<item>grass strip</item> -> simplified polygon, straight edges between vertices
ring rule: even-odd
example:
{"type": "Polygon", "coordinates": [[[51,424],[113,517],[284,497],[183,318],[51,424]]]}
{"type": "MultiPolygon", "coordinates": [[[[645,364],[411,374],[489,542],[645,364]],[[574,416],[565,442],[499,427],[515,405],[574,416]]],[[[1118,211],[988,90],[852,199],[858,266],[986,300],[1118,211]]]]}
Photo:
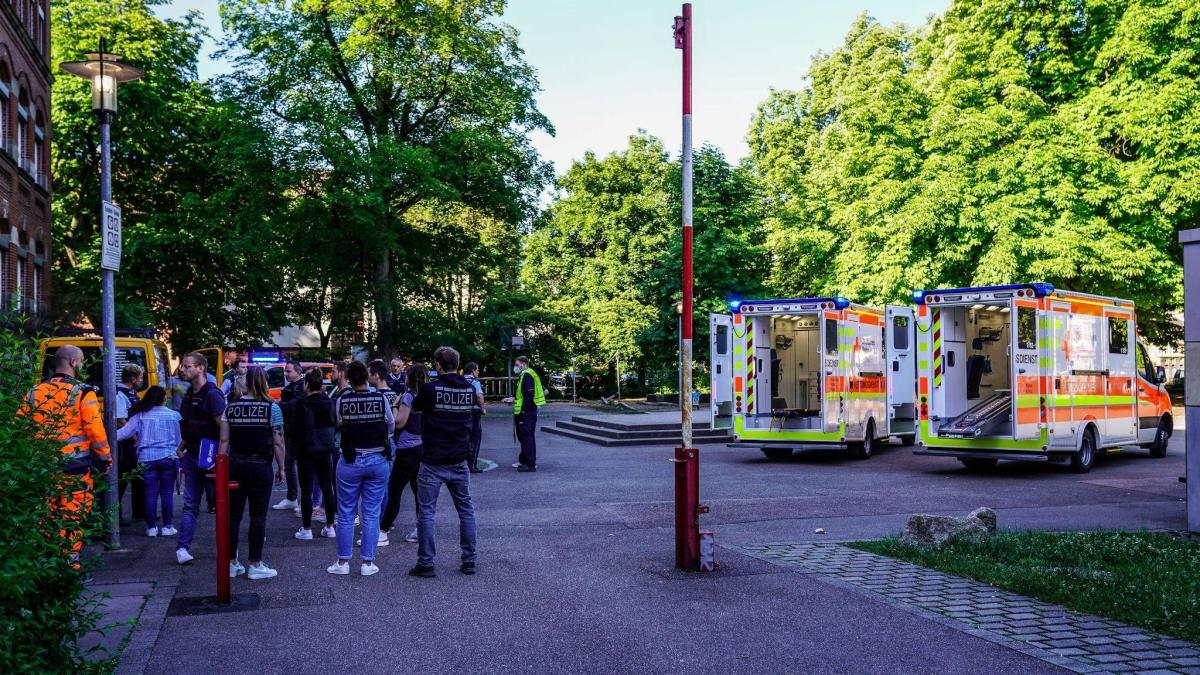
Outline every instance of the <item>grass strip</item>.
{"type": "Polygon", "coordinates": [[[989,539],[978,541],[961,540],[935,551],[905,546],[896,538],[850,543],[851,547],[983,582],[1010,591],[1187,640],[1200,642],[1200,543],[1165,534],[1146,532],[1005,532],[989,539]]]}

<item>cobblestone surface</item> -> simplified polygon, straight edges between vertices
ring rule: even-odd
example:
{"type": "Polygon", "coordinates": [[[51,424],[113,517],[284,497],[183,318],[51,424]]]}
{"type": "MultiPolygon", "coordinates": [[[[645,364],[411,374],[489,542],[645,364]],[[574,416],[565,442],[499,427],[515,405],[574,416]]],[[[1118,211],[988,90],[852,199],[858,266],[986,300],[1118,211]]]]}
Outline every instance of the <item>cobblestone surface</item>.
{"type": "Polygon", "coordinates": [[[745,545],[742,550],[768,561],[793,566],[884,597],[896,604],[918,608],[941,616],[967,632],[1020,649],[1025,653],[1078,672],[1176,673],[1200,675],[1200,645],[1176,640],[1115,621],[1084,614],[993,587],[982,583],[836,544],[780,544],[745,545]]]}

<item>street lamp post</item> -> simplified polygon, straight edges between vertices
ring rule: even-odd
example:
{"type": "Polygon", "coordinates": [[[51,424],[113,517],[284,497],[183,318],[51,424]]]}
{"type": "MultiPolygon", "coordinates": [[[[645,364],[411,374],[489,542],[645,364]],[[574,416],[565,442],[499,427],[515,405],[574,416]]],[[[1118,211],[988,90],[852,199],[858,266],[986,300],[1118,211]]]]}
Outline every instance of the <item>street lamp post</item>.
{"type": "MultiPolygon", "coordinates": [[[[92,84],[92,108],[98,117],[101,149],[101,232],[104,237],[104,219],[112,201],[110,155],[110,124],[117,110],[117,83],[139,80],[145,74],[141,70],[120,62],[120,56],[107,52],[106,41],[101,37],[99,52],[87,54],[87,61],[65,62],[59,65],[64,72],[89,80],[92,84]]],[[[114,549],[120,547],[118,487],[118,472],[116,458],[116,433],[114,415],[116,391],[114,273],[116,265],[101,264],[102,314],[104,425],[114,457],[114,463],[108,474],[105,504],[108,518],[107,544],[114,549]]],[[[117,230],[119,242],[119,220],[117,230]]]]}

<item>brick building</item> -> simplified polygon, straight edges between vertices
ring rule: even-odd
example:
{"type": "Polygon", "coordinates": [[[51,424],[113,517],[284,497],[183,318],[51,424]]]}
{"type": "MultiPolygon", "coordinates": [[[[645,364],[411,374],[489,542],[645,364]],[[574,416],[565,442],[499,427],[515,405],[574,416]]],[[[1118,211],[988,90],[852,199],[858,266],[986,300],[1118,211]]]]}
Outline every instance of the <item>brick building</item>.
{"type": "Polygon", "coordinates": [[[44,317],[48,308],[51,234],[49,158],[51,137],[49,104],[51,82],[49,0],[0,0],[0,292],[0,309],[19,312],[34,320],[44,317]]]}

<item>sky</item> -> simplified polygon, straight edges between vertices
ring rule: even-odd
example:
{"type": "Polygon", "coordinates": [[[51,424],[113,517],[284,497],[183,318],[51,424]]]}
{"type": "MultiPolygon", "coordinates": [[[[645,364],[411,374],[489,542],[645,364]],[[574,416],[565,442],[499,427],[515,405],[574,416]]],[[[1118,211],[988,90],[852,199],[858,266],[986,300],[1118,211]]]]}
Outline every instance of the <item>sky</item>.
{"type": "MultiPolygon", "coordinates": [[[[536,133],[533,142],[543,157],[553,162],[559,175],[589,150],[601,156],[626,148],[628,137],[642,129],[660,138],[675,153],[681,144],[681,51],[673,49],[673,17],[680,13],[681,3],[675,0],[609,0],[600,3],[577,0],[509,0],[503,20],[518,29],[527,62],[535,68],[542,88],[537,105],[555,127],[555,135],[536,133]]],[[[695,147],[707,142],[719,147],[732,162],[747,155],[745,136],[756,107],[772,89],[799,89],[814,54],[838,48],[856,15],[865,11],[883,23],[916,25],[949,7],[949,0],[694,0],[693,5],[693,134],[695,147]]],[[[202,13],[215,39],[221,35],[217,0],[177,0],[157,12],[163,17],[177,17],[194,8],[202,13]]],[[[216,42],[208,42],[199,69],[202,78],[230,71],[230,64],[210,59],[216,42]]]]}

